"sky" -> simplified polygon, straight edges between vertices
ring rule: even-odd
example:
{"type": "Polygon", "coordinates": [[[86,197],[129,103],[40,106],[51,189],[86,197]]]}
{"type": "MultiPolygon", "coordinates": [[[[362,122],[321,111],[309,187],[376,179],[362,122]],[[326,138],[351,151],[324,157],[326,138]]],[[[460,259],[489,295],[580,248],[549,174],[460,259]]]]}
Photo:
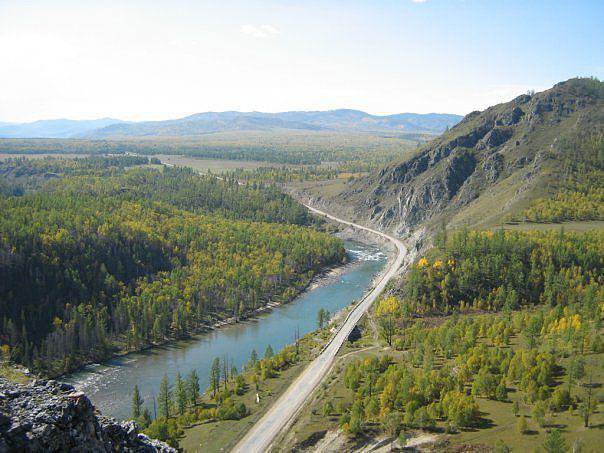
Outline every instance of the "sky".
{"type": "Polygon", "coordinates": [[[135,121],[175,118],[198,112],[234,110],[245,111],[327,110],[337,108],[354,108],[377,114],[408,112],[468,113],[510,99],[531,89],[539,91],[574,76],[604,77],[604,0],[347,0],[257,1],[150,0],[138,1],[0,0],[0,121],[21,122],[53,118],[87,119],[109,117],[135,121]]]}

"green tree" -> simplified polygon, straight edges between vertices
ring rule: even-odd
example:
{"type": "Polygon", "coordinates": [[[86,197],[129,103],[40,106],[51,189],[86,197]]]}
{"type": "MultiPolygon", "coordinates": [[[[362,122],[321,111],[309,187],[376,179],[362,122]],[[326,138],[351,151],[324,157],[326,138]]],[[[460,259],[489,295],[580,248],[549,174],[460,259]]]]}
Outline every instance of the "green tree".
{"type": "Polygon", "coordinates": [[[495,399],[499,401],[507,401],[508,397],[507,390],[504,379],[502,379],[496,389],[495,395],[495,399]]]}
{"type": "Polygon", "coordinates": [[[186,389],[187,387],[188,398],[192,406],[196,405],[198,399],[200,394],[200,390],[199,377],[196,370],[192,369],[187,377],[187,382],[186,389]]]}
{"type": "Polygon", "coordinates": [[[158,405],[159,413],[160,417],[166,420],[170,417],[170,413],[171,393],[168,381],[167,374],[164,375],[160,383],[158,398],[158,405]]]}
{"type": "Polygon", "coordinates": [[[176,403],[179,413],[179,415],[183,415],[185,413],[187,404],[187,394],[185,382],[182,379],[180,373],[177,373],[174,386],[174,391],[176,403]]]}
{"type": "Polygon", "coordinates": [[[518,420],[517,423],[517,429],[518,433],[522,434],[526,434],[528,431],[528,424],[523,414],[518,420]]]}
{"type": "Polygon", "coordinates": [[[133,419],[137,419],[141,416],[142,406],[144,402],[143,398],[141,396],[137,385],[135,385],[134,388],[132,398],[132,417],[133,419]]]}
{"type": "Polygon", "coordinates": [[[250,362],[252,367],[255,367],[258,360],[258,355],[255,349],[254,348],[251,352],[250,357],[250,362]]]}
{"type": "Polygon", "coordinates": [[[148,427],[152,421],[150,412],[148,408],[144,407],[141,417],[139,421],[143,429],[148,427]]]}
{"type": "Polygon", "coordinates": [[[537,401],[533,407],[531,414],[533,418],[541,427],[545,426],[546,404],[542,401],[537,401]]]}
{"type": "Polygon", "coordinates": [[[274,353],[272,348],[270,344],[269,344],[266,349],[265,351],[264,358],[266,359],[270,359],[273,357],[274,353]]]}
{"type": "Polygon", "coordinates": [[[216,357],[212,363],[210,374],[210,389],[211,387],[213,397],[216,397],[217,392],[220,390],[220,383],[221,373],[220,358],[216,357]]]}
{"type": "Polygon", "coordinates": [[[548,453],[565,453],[569,450],[565,440],[562,435],[561,431],[558,429],[554,429],[547,435],[543,445],[544,450],[548,453]]]}
{"type": "Polygon", "coordinates": [[[408,437],[405,431],[401,430],[398,437],[398,443],[400,447],[401,448],[405,448],[406,445],[408,440],[408,437]]]}
{"type": "Polygon", "coordinates": [[[400,413],[396,412],[389,412],[385,417],[383,421],[383,427],[386,432],[391,439],[391,448],[392,444],[396,438],[402,422],[402,417],[400,413]]]}
{"type": "Polygon", "coordinates": [[[317,315],[317,324],[319,329],[323,329],[327,323],[328,323],[330,318],[330,314],[328,310],[322,308],[318,310],[317,315]]]}

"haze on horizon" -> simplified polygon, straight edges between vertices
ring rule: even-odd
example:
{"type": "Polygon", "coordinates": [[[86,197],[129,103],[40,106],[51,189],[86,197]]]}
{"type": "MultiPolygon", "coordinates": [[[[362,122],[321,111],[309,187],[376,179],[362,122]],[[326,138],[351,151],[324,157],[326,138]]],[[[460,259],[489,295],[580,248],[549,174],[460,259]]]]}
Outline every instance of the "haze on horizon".
{"type": "Polygon", "coordinates": [[[63,0],[22,2],[13,0],[0,0],[0,50],[5,70],[0,71],[0,121],[22,122],[54,118],[86,119],[111,117],[134,121],[172,119],[203,111],[254,111],[323,110],[349,107],[377,114],[438,112],[463,114],[501,102],[532,89],[539,91],[575,75],[604,77],[604,27],[604,3],[592,0],[568,1],[423,0],[326,2],[262,1],[169,1],[95,2],[63,0]]]}

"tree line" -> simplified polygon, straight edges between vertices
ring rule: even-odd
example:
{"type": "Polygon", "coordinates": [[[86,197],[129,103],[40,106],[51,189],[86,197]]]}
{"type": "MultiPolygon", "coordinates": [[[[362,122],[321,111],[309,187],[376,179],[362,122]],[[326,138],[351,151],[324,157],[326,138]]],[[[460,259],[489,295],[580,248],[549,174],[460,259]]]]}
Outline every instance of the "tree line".
{"type": "MultiPolygon", "coordinates": [[[[344,369],[343,382],[350,393],[343,402],[326,397],[323,410],[325,416],[339,415],[343,430],[353,436],[378,427],[393,435],[416,428],[431,430],[444,427],[448,432],[483,426],[480,400],[487,399],[506,403],[517,420],[519,434],[527,434],[532,429],[550,429],[556,414],[567,412],[578,418],[584,427],[590,427],[598,399],[597,371],[604,348],[602,324],[604,233],[600,231],[583,233],[547,232],[442,232],[435,242],[435,247],[417,261],[398,293],[384,297],[376,305],[374,312],[382,338],[395,351],[404,351],[404,359],[396,360],[387,355],[369,357],[349,363],[344,369]]],[[[545,442],[559,442],[558,434],[545,442]]]]}
{"type": "MultiPolygon", "coordinates": [[[[323,266],[344,261],[345,253],[341,241],[311,228],[287,224],[236,220],[237,203],[226,203],[233,215],[228,217],[196,208],[202,203],[203,193],[197,193],[188,210],[178,199],[180,192],[174,188],[174,200],[165,192],[155,196],[144,197],[163,187],[185,185],[194,175],[168,172],[164,184],[156,182],[165,174],[146,170],[135,170],[136,176],[127,171],[107,178],[66,174],[45,189],[0,199],[0,340],[13,360],[49,374],[68,372],[84,362],[105,358],[117,349],[137,349],[150,344],[188,335],[192,331],[226,317],[243,317],[271,300],[288,300],[295,296],[323,266]],[[126,188],[130,178],[135,178],[136,194],[112,190],[122,182],[126,188]]],[[[250,197],[245,187],[236,187],[243,198],[250,197]]],[[[256,215],[248,210],[243,217],[256,215]]]]}

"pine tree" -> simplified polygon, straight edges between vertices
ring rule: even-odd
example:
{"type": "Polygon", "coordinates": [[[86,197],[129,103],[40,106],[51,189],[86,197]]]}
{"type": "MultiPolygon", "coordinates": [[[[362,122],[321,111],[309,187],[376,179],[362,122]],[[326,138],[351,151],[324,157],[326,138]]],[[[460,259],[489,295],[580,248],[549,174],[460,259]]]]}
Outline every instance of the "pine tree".
{"type": "Polygon", "coordinates": [[[152,420],[151,421],[151,416],[148,408],[146,407],[145,407],[142,414],[140,421],[141,424],[143,428],[145,428],[149,426],[152,420]]]}
{"type": "Polygon", "coordinates": [[[141,396],[137,385],[135,385],[134,388],[132,398],[132,418],[134,419],[138,419],[141,415],[142,406],[144,402],[143,398],[141,396]]]}
{"type": "Polygon", "coordinates": [[[190,402],[193,406],[197,403],[198,397],[199,399],[200,389],[199,378],[196,370],[192,369],[187,378],[187,386],[188,398],[190,402]]]}
{"type": "Polygon", "coordinates": [[[565,453],[569,450],[566,442],[561,433],[559,429],[553,429],[547,436],[543,444],[544,450],[548,453],[565,453]]]}
{"type": "Polygon", "coordinates": [[[220,389],[220,377],[221,375],[220,358],[216,356],[212,363],[210,381],[210,385],[212,392],[214,398],[220,389]]]}
{"type": "Polygon", "coordinates": [[[170,415],[170,411],[171,393],[169,388],[168,379],[165,373],[160,385],[158,399],[159,412],[159,416],[167,420],[170,415]]]}
{"type": "Polygon", "coordinates": [[[179,414],[182,415],[185,413],[187,402],[187,398],[186,387],[184,382],[181,377],[180,373],[177,373],[175,382],[174,389],[176,404],[178,408],[179,414]]]}
{"type": "Polygon", "coordinates": [[[266,348],[264,356],[265,359],[269,359],[273,357],[274,353],[272,348],[270,344],[266,348]]]}
{"type": "Polygon", "coordinates": [[[255,366],[258,360],[258,355],[255,349],[254,348],[251,352],[250,357],[250,362],[252,367],[256,367],[255,366]]]}

